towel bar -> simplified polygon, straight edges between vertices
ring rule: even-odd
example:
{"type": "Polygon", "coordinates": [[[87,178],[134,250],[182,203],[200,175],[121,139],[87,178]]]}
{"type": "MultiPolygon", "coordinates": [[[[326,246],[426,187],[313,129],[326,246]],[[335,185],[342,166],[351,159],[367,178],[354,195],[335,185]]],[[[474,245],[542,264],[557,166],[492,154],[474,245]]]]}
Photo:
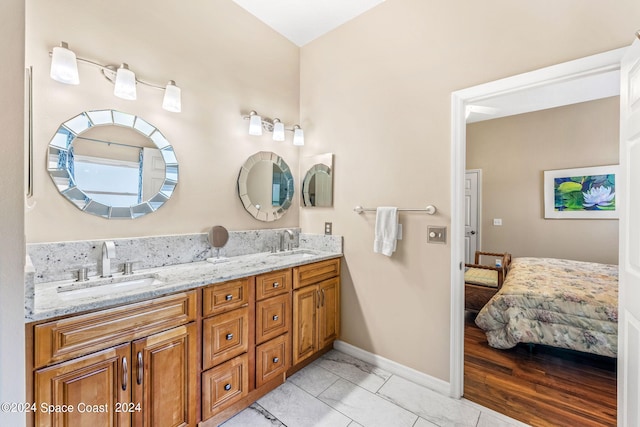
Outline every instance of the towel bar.
{"type": "MultiPolygon", "coordinates": [[[[430,215],[437,213],[437,209],[434,205],[429,205],[424,208],[398,208],[398,211],[408,211],[421,212],[425,212],[430,215]]],[[[376,208],[365,208],[361,206],[357,206],[353,209],[357,214],[362,214],[363,212],[367,212],[376,211],[376,208]]]]}

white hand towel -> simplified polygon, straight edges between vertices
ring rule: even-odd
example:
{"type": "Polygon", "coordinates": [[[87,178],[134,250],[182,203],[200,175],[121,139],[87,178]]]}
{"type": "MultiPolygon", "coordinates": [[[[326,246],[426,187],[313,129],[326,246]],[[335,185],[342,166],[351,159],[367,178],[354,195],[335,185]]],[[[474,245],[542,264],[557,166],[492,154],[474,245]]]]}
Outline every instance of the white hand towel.
{"type": "Polygon", "coordinates": [[[376,219],[374,245],[374,252],[389,256],[395,251],[398,232],[398,228],[397,207],[378,207],[376,211],[376,219]]]}

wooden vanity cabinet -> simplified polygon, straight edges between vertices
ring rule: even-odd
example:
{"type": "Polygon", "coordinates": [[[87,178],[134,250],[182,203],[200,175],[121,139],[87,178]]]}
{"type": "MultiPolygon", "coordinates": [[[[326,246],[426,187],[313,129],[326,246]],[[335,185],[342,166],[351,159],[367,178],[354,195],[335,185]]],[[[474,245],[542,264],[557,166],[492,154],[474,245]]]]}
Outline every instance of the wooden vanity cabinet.
{"type": "Polygon", "coordinates": [[[308,359],[332,345],[333,341],[339,337],[340,329],[340,259],[333,259],[294,268],[293,315],[293,365],[296,365],[308,359]]]}
{"type": "Polygon", "coordinates": [[[291,354],[291,337],[290,333],[292,322],[292,269],[287,269],[257,276],[256,281],[256,347],[255,352],[256,374],[256,388],[260,387],[279,377],[284,383],[286,370],[291,366],[292,361],[291,354]]]}
{"type": "Polygon", "coordinates": [[[205,421],[217,416],[246,397],[256,384],[251,380],[253,371],[253,357],[251,350],[255,343],[253,336],[253,312],[250,308],[255,300],[255,276],[211,285],[203,288],[202,337],[202,371],[201,378],[202,420],[205,421]]]}
{"type": "Polygon", "coordinates": [[[196,292],[188,292],[35,325],[33,333],[34,356],[33,397],[38,410],[34,412],[34,426],[135,426],[150,425],[195,426],[197,390],[196,292]]]}

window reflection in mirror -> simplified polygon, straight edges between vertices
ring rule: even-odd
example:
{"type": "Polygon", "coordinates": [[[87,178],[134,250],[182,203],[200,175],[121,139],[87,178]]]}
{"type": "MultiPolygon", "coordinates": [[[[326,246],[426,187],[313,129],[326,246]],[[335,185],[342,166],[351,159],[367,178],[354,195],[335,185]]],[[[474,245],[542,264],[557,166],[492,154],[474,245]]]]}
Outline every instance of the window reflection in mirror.
{"type": "Polygon", "coordinates": [[[62,124],[50,142],[48,168],[51,178],[61,194],[83,211],[107,218],[136,218],[155,211],[170,198],[177,184],[178,166],[173,148],[157,128],[137,116],[112,110],[95,110],[80,114],[62,124]]]}

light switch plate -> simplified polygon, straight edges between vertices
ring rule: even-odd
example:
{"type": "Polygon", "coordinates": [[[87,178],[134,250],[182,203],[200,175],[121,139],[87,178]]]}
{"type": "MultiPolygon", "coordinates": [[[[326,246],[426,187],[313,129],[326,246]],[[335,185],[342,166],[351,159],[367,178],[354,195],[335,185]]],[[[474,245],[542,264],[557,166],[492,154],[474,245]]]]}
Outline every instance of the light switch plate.
{"type": "Polygon", "coordinates": [[[428,226],[428,243],[438,243],[442,244],[446,243],[446,227],[436,226],[428,226]]]}

